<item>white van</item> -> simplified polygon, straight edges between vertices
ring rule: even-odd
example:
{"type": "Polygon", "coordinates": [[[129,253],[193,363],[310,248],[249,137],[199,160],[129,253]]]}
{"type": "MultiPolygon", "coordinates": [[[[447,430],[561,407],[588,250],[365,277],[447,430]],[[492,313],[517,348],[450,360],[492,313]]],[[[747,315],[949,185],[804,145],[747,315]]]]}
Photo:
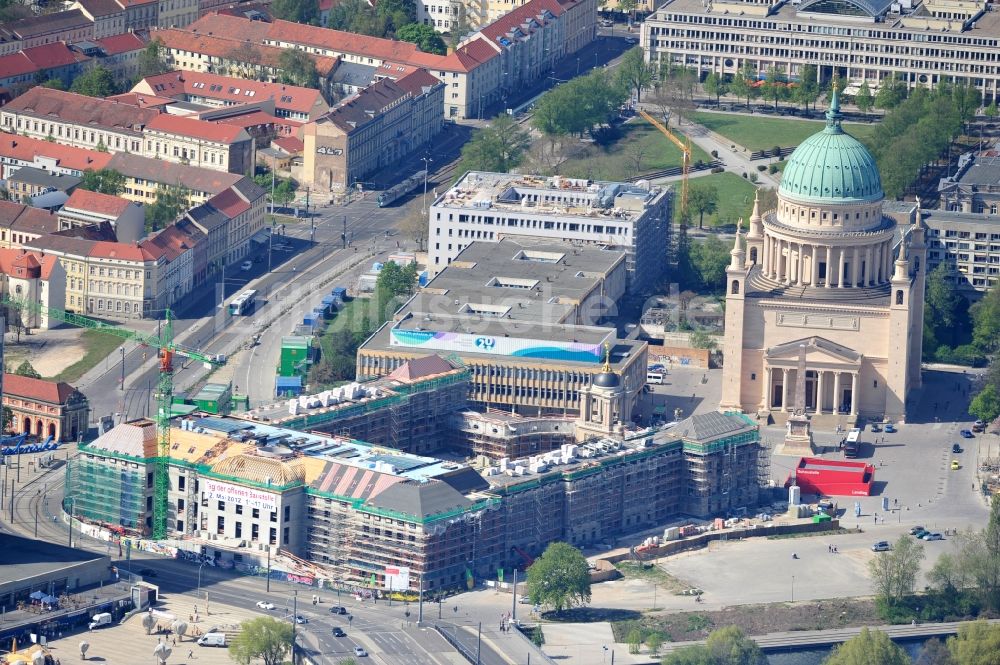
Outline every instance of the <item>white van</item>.
{"type": "Polygon", "coordinates": [[[664,374],[661,372],[647,371],[646,382],[650,384],[662,385],[664,381],[664,374]]]}
{"type": "Polygon", "coordinates": [[[112,615],[109,613],[100,613],[92,616],[92,619],[88,626],[90,630],[100,627],[112,624],[112,615]]]}
{"type": "Polygon", "coordinates": [[[226,647],[226,634],[224,633],[210,632],[198,638],[197,643],[199,646],[226,647]]]}

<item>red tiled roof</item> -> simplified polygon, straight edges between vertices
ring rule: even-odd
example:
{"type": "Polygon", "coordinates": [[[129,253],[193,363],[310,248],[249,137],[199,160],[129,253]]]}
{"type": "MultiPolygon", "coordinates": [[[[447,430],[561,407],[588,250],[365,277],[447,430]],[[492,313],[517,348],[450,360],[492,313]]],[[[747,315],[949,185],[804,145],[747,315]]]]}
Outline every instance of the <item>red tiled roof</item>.
{"type": "Polygon", "coordinates": [[[107,37],[95,41],[108,56],[145,49],[146,43],[135,33],[124,33],[107,37]]]}
{"type": "Polygon", "coordinates": [[[250,209],[250,204],[242,198],[231,188],[220,193],[207,201],[210,205],[232,219],[245,212],[250,209]]]}
{"type": "Polygon", "coordinates": [[[173,104],[178,100],[166,97],[160,97],[138,93],[129,92],[106,97],[107,100],[139,107],[142,108],[158,108],[173,104]]]}
{"type": "Polygon", "coordinates": [[[143,126],[158,115],[157,111],[149,109],[139,109],[130,105],[63,91],[38,86],[29,90],[6,105],[4,109],[9,112],[25,113],[38,117],[57,117],[66,122],[118,129],[129,129],[139,132],[143,126]]]}
{"type": "Polygon", "coordinates": [[[66,202],[63,207],[86,211],[117,218],[126,211],[132,202],[117,196],[94,192],[82,189],[76,189],[66,202]]]}
{"type": "Polygon", "coordinates": [[[513,9],[496,20],[480,29],[480,33],[492,43],[497,43],[500,38],[505,36],[516,28],[520,28],[531,19],[538,21],[543,10],[547,10],[557,17],[562,15],[566,11],[557,0],[529,0],[529,2],[513,9]]]}
{"type": "Polygon", "coordinates": [[[304,149],[304,143],[302,139],[292,136],[288,136],[286,137],[277,138],[272,141],[272,144],[290,154],[296,154],[301,153],[304,149]]]}
{"type": "Polygon", "coordinates": [[[112,15],[123,12],[123,7],[113,0],[77,0],[80,6],[89,14],[96,17],[112,15]]]}
{"type": "Polygon", "coordinates": [[[25,49],[21,52],[40,69],[51,69],[83,62],[90,60],[90,58],[71,49],[63,42],[52,43],[25,49]]]}
{"type": "Polygon", "coordinates": [[[91,169],[98,170],[105,167],[111,158],[111,154],[88,150],[76,147],[63,145],[38,139],[8,134],[0,134],[0,157],[32,162],[37,155],[55,159],[60,167],[80,171],[91,169]]]}
{"type": "Polygon", "coordinates": [[[171,72],[145,78],[133,87],[133,91],[139,89],[143,92],[164,96],[179,95],[196,96],[245,103],[273,99],[277,108],[287,109],[308,114],[321,97],[318,90],[303,87],[274,83],[261,82],[209,73],[184,71],[182,72],[171,72]],[[254,94],[247,96],[248,90],[254,94]]]}
{"type": "Polygon", "coordinates": [[[37,400],[53,404],[64,404],[76,390],[73,386],[63,382],[55,382],[32,378],[13,374],[5,373],[3,377],[4,396],[8,395],[37,400]]]}
{"type": "Polygon", "coordinates": [[[137,245],[117,242],[98,241],[93,243],[89,256],[98,258],[102,258],[137,261],[152,261],[158,257],[141,246],[137,245]]]}
{"type": "Polygon", "coordinates": [[[431,87],[443,85],[439,79],[423,69],[418,69],[396,80],[398,86],[416,96],[423,94],[425,87],[431,87]]]}
{"type": "Polygon", "coordinates": [[[35,277],[40,276],[40,263],[38,259],[34,254],[21,249],[0,249],[0,273],[7,275],[14,275],[17,268],[21,268],[38,273],[30,276],[35,277]]]}
{"type": "Polygon", "coordinates": [[[6,78],[36,72],[40,69],[26,57],[23,51],[0,57],[0,77],[6,78]]]}
{"type": "Polygon", "coordinates": [[[230,125],[219,124],[211,122],[166,114],[161,114],[154,118],[146,125],[148,130],[158,131],[221,143],[229,144],[249,138],[241,128],[230,125]]]}
{"type": "Polygon", "coordinates": [[[154,236],[142,242],[140,245],[152,253],[166,257],[169,262],[175,260],[186,251],[192,248],[205,237],[198,231],[197,236],[193,236],[175,224],[171,224],[154,236]]]}
{"type": "Polygon", "coordinates": [[[41,279],[46,280],[50,280],[52,271],[58,263],[58,258],[53,255],[48,255],[42,254],[39,258],[41,265],[41,279]]]}
{"type": "Polygon", "coordinates": [[[55,215],[45,210],[7,201],[0,201],[0,226],[42,235],[59,230],[59,220],[55,215]]]}
{"type": "MultiPolygon", "coordinates": [[[[233,51],[246,45],[248,41],[227,36],[191,32],[178,29],[162,29],[151,32],[152,37],[160,39],[167,48],[201,54],[227,60],[233,51]]],[[[277,69],[280,64],[280,56],[284,49],[254,44],[254,49],[260,54],[262,65],[277,69]]],[[[328,76],[335,66],[338,59],[334,58],[310,54],[316,64],[318,73],[323,77],[328,76]]],[[[262,23],[240,18],[248,25],[262,23]]]]}
{"type": "MultiPolygon", "coordinates": [[[[257,44],[262,44],[270,30],[270,24],[262,21],[253,21],[247,18],[220,14],[213,12],[202,17],[187,26],[186,30],[198,34],[248,41],[257,44]]],[[[294,24],[304,28],[306,27],[299,24],[294,24]]]]}

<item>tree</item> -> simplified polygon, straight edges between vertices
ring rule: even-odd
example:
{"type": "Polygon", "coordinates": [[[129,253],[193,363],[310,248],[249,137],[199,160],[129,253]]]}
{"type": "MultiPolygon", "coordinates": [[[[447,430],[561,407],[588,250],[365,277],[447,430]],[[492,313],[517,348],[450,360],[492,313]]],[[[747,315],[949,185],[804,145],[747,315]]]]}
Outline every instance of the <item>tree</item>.
{"type": "Polygon", "coordinates": [[[959,115],[963,122],[966,122],[973,119],[976,111],[979,107],[982,101],[982,96],[978,89],[967,79],[963,79],[962,81],[955,84],[951,90],[951,96],[959,115]]]}
{"type": "Polygon", "coordinates": [[[695,330],[690,333],[689,337],[689,341],[692,347],[698,349],[714,350],[717,346],[716,339],[710,334],[702,330],[695,330]]]}
{"type": "Polygon", "coordinates": [[[689,252],[691,269],[693,273],[691,286],[702,292],[708,291],[719,292],[725,289],[726,276],[725,270],[730,261],[730,247],[714,235],[710,235],[701,242],[691,244],[689,252]]]}
{"type": "Polygon", "coordinates": [[[270,6],[270,12],[274,18],[298,23],[318,25],[319,13],[318,0],[273,0],[270,6]]]}
{"type": "Polygon", "coordinates": [[[42,376],[36,371],[28,360],[23,360],[13,373],[20,376],[38,379],[42,376]]]}
{"type": "Polygon", "coordinates": [[[906,93],[906,88],[905,83],[894,73],[892,76],[884,78],[881,83],[879,90],[875,97],[875,106],[885,111],[893,109],[900,105],[905,97],[906,93]]]}
{"type": "Polygon", "coordinates": [[[314,59],[304,51],[292,48],[283,50],[278,60],[281,71],[280,78],[282,83],[315,89],[319,89],[319,76],[314,59]]]}
{"type": "Polygon", "coordinates": [[[423,243],[426,237],[428,230],[428,220],[426,211],[422,210],[413,210],[400,222],[399,229],[404,235],[410,238],[416,243],[418,252],[423,250],[423,243]]]}
{"type": "Polygon", "coordinates": [[[240,632],[231,641],[228,648],[230,658],[241,665],[249,665],[254,659],[262,659],[265,665],[282,665],[285,655],[291,650],[294,631],[293,624],[268,617],[261,617],[242,622],[240,632]]]}
{"type": "Polygon", "coordinates": [[[878,600],[888,606],[896,605],[907,595],[912,593],[919,572],[920,564],[924,557],[923,545],[904,534],[896,541],[891,551],[880,553],[868,562],[868,567],[874,589],[878,600]]]}
{"type": "Polygon", "coordinates": [[[507,173],[520,164],[531,142],[529,134],[509,115],[503,114],[493,120],[490,125],[474,132],[472,138],[461,150],[462,158],[457,173],[458,177],[471,170],[489,171],[507,173]]]}
{"type": "Polygon", "coordinates": [[[110,195],[118,195],[124,190],[125,179],[124,175],[113,169],[104,168],[98,170],[88,169],[83,172],[82,176],[82,180],[79,186],[82,189],[110,195]]]}
{"type": "Polygon", "coordinates": [[[573,546],[563,542],[551,542],[543,554],[528,568],[527,575],[528,595],[532,603],[549,605],[558,613],[568,608],[588,604],[591,598],[589,569],[586,560],[581,552],[573,546]]]}
{"type": "Polygon", "coordinates": [[[1000,349],[1000,285],[994,285],[983,298],[970,308],[973,324],[972,343],[985,355],[993,354],[1000,349]]]}
{"type": "Polygon", "coordinates": [[[722,79],[722,78],[713,71],[707,75],[702,85],[706,94],[716,98],[717,104],[721,97],[729,92],[728,85],[722,79]]]}
{"type": "Polygon", "coordinates": [[[642,171],[643,161],[648,153],[648,148],[641,140],[633,143],[624,151],[626,160],[629,162],[629,170],[633,176],[639,175],[642,171]]]}
{"type": "Polygon", "coordinates": [[[836,647],[831,655],[825,660],[823,665],[909,665],[911,661],[905,651],[893,643],[885,633],[877,630],[871,630],[867,627],[862,629],[860,634],[836,647]]]}
{"type": "MultiPolygon", "coordinates": [[[[928,276],[926,286],[924,324],[931,334],[929,341],[934,341],[938,344],[954,347],[966,342],[965,336],[969,330],[968,319],[968,301],[956,292],[945,263],[940,263],[928,276]]],[[[932,355],[938,347],[929,348],[925,341],[925,347],[932,355]]]]}
{"type": "Polygon", "coordinates": [[[0,432],[6,432],[10,431],[12,423],[14,422],[14,418],[12,410],[8,407],[4,406],[2,409],[2,426],[0,426],[0,432]]]}
{"type": "Polygon", "coordinates": [[[641,91],[652,83],[654,71],[652,67],[645,62],[644,52],[642,46],[636,46],[625,53],[618,68],[618,74],[620,82],[634,92],[636,102],[641,101],[641,91]]]}
{"type": "Polygon", "coordinates": [[[661,633],[654,631],[647,636],[645,640],[650,656],[657,657],[662,646],[663,640],[661,633]]]}
{"type": "Polygon", "coordinates": [[[290,179],[281,179],[274,189],[274,202],[279,206],[286,206],[294,200],[297,187],[297,183],[290,179]]]}
{"type": "Polygon", "coordinates": [[[991,422],[1000,416],[1000,390],[992,383],[988,383],[983,389],[978,392],[971,402],[968,410],[970,414],[987,423],[991,422]]]}
{"type": "Polygon", "coordinates": [[[959,564],[958,558],[950,553],[942,553],[927,575],[927,580],[931,586],[943,592],[951,594],[966,587],[966,581],[964,572],[959,564]]]}
{"type": "Polygon", "coordinates": [[[439,33],[432,26],[416,23],[410,23],[397,29],[395,35],[397,40],[415,43],[423,52],[441,55],[447,54],[447,46],[439,33]]]}
{"type": "Polygon", "coordinates": [[[583,152],[584,148],[578,140],[566,136],[554,135],[543,141],[534,141],[528,154],[532,165],[532,171],[547,175],[554,175],[559,173],[562,165],[568,160],[573,158],[583,152]]]}
{"type": "Polygon", "coordinates": [[[662,665],[717,665],[710,650],[706,646],[700,645],[695,646],[686,647],[676,650],[667,655],[662,661],[662,665]]]}
{"type": "Polygon", "coordinates": [[[376,283],[374,295],[379,319],[377,323],[379,325],[390,318],[408,296],[412,294],[417,282],[417,272],[415,263],[409,263],[404,268],[394,262],[390,261],[385,263],[379,273],[376,283]]]}
{"type": "Polygon", "coordinates": [[[42,87],[52,89],[66,91],[66,86],[62,79],[54,77],[45,80],[39,84],[42,87]]]}
{"type": "Polygon", "coordinates": [[[165,62],[162,39],[156,38],[149,42],[139,55],[138,62],[138,74],[139,78],[143,78],[160,74],[170,71],[170,67],[165,62]]]}
{"type": "Polygon", "coordinates": [[[23,4],[15,0],[0,0],[0,23],[4,23],[33,16],[31,8],[28,4],[23,4]]]}
{"type": "Polygon", "coordinates": [[[948,639],[947,646],[957,665],[994,665],[1000,661],[1000,626],[988,624],[984,619],[975,622],[962,624],[957,635],[948,639]]]}
{"type": "Polygon", "coordinates": [[[114,74],[105,67],[98,65],[79,76],[74,81],[69,91],[93,97],[104,98],[118,93],[119,89],[114,74]]]}
{"type": "Polygon", "coordinates": [[[728,626],[711,632],[706,641],[706,646],[713,658],[713,662],[719,665],[766,665],[767,659],[758,645],[737,627],[733,626],[728,626]]]}
{"type": "Polygon", "coordinates": [[[748,61],[745,61],[734,77],[731,86],[731,91],[738,97],[747,99],[745,100],[748,107],[751,99],[759,95],[759,89],[753,85],[757,82],[756,73],[752,64],[748,61]]]}
{"type": "Polygon", "coordinates": [[[798,85],[795,89],[794,96],[796,101],[801,104],[804,108],[808,108],[810,104],[814,105],[819,98],[820,90],[817,67],[814,65],[805,65],[800,71],[798,85]]]}
{"type": "Polygon", "coordinates": [[[767,71],[763,87],[765,97],[774,101],[775,110],[777,109],[779,100],[784,99],[787,95],[787,83],[784,74],[776,67],[771,66],[767,71]]]}
{"type": "Polygon", "coordinates": [[[159,189],[155,202],[146,208],[146,229],[150,232],[164,228],[178,219],[180,215],[191,207],[190,192],[185,186],[175,185],[159,189]]]}
{"type": "Polygon", "coordinates": [[[716,187],[712,185],[696,185],[690,187],[688,202],[689,208],[692,214],[697,214],[699,217],[698,229],[703,229],[703,219],[705,214],[714,214],[718,207],[718,191],[716,187]]]}
{"type": "Polygon", "coordinates": [[[459,12],[453,16],[452,23],[448,35],[448,43],[450,47],[457,48],[464,37],[473,31],[473,27],[468,17],[468,10],[463,3],[458,5],[453,5],[459,12]]]}
{"type": "Polygon", "coordinates": [[[992,120],[996,118],[999,112],[995,98],[988,106],[984,108],[984,115],[992,120]]]}
{"type": "Polygon", "coordinates": [[[860,111],[863,113],[867,113],[874,107],[874,98],[868,85],[867,81],[864,81],[855,97],[855,103],[860,111]]]}
{"type": "Polygon", "coordinates": [[[915,662],[915,665],[958,665],[953,658],[945,643],[935,637],[927,641],[922,648],[915,662]]]}
{"type": "Polygon", "coordinates": [[[226,53],[223,59],[229,63],[229,75],[234,77],[255,80],[261,79],[263,75],[262,67],[263,57],[259,49],[251,41],[247,40],[226,53]]]}
{"type": "Polygon", "coordinates": [[[626,641],[628,645],[628,649],[629,653],[635,655],[639,653],[643,641],[642,636],[642,631],[638,628],[633,628],[628,633],[626,637],[626,641]]]}

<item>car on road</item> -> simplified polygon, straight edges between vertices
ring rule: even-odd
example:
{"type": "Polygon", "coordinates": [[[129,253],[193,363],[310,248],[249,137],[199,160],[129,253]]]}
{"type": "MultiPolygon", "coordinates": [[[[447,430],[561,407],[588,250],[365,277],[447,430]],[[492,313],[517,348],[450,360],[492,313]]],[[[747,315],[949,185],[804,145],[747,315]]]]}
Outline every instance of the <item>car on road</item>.
{"type": "Polygon", "coordinates": [[[960,464],[958,460],[952,460],[951,465],[951,470],[959,470],[960,468],[960,464]]]}
{"type": "Polygon", "coordinates": [[[975,432],[985,432],[985,424],[983,420],[978,420],[973,424],[972,431],[975,432]]]}
{"type": "Polygon", "coordinates": [[[885,425],[884,430],[887,433],[893,433],[897,432],[897,430],[893,424],[889,424],[885,425]]]}
{"type": "Polygon", "coordinates": [[[346,632],[342,628],[338,627],[334,627],[332,630],[333,637],[346,637],[346,632]]]}
{"type": "Polygon", "coordinates": [[[919,532],[924,532],[926,531],[923,526],[918,525],[913,527],[909,530],[909,534],[911,535],[915,535],[919,532]]]}
{"type": "Polygon", "coordinates": [[[531,604],[531,602],[530,597],[526,595],[522,595],[519,599],[518,602],[521,604],[531,604]]]}
{"type": "Polygon", "coordinates": [[[883,552],[891,550],[891,544],[887,541],[879,541],[874,543],[871,548],[873,552],[883,552]]]}
{"type": "Polygon", "coordinates": [[[963,438],[969,439],[974,438],[972,431],[967,429],[964,429],[960,431],[960,436],[963,438]]]}
{"type": "Polygon", "coordinates": [[[870,431],[873,433],[877,433],[882,431],[881,426],[877,423],[873,423],[871,426],[870,431]]]}
{"type": "Polygon", "coordinates": [[[255,604],[257,608],[265,610],[272,610],[276,607],[273,603],[266,601],[259,601],[255,604]]]}
{"type": "Polygon", "coordinates": [[[253,267],[253,262],[249,260],[242,262],[240,266],[241,271],[245,271],[243,272],[250,271],[253,267]]]}
{"type": "Polygon", "coordinates": [[[920,530],[913,534],[917,539],[922,539],[923,536],[929,533],[930,532],[925,529],[920,529],[920,530]]]}
{"type": "Polygon", "coordinates": [[[363,648],[357,645],[354,649],[354,655],[360,657],[364,657],[368,656],[367,651],[363,648]]]}
{"type": "Polygon", "coordinates": [[[943,540],[943,537],[941,533],[935,533],[929,533],[923,536],[922,540],[928,541],[932,541],[943,540]]]}
{"type": "Polygon", "coordinates": [[[600,21],[600,26],[603,27],[611,27],[614,25],[613,21],[605,19],[600,21]]]}
{"type": "Polygon", "coordinates": [[[963,452],[963,450],[961,446],[957,443],[953,444],[953,445],[951,450],[953,454],[958,454],[963,452]]]}
{"type": "Polygon", "coordinates": [[[634,45],[638,44],[639,40],[635,38],[630,37],[625,40],[626,44],[630,45],[634,45]]]}
{"type": "Polygon", "coordinates": [[[347,611],[346,607],[340,606],[335,606],[330,608],[330,613],[340,615],[346,615],[347,611]]]}
{"type": "Polygon", "coordinates": [[[308,619],[306,618],[302,615],[297,615],[295,618],[295,622],[298,624],[304,624],[308,623],[308,619]]]}
{"type": "Polygon", "coordinates": [[[148,568],[143,568],[138,571],[138,574],[143,577],[150,578],[154,578],[157,576],[157,572],[155,570],[148,568]]]}

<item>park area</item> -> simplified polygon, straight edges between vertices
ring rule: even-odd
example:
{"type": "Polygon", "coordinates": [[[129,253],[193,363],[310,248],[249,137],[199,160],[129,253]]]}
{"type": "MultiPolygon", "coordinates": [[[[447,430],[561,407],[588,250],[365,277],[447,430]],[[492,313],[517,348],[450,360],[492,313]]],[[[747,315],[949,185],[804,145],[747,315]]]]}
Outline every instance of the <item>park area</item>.
{"type": "MultiPolygon", "coordinates": [[[[691,192],[701,188],[714,188],[717,195],[717,201],[714,212],[706,212],[704,216],[704,227],[710,227],[733,226],[741,216],[744,220],[744,231],[753,207],[755,186],[747,180],[738,175],[728,172],[724,172],[692,178],[688,181],[691,192]]],[[[692,210],[692,226],[697,226],[699,222],[698,206],[694,206],[692,210]]]]}
{"type": "MultiPolygon", "coordinates": [[[[823,129],[824,121],[817,120],[712,112],[695,112],[688,115],[691,120],[725,137],[737,145],[742,146],[751,151],[769,150],[775,146],[788,147],[796,146],[810,136],[823,129]]],[[[875,124],[844,123],[843,129],[868,145],[879,126],[875,124]]]]}
{"type": "MultiPolygon", "coordinates": [[[[619,138],[604,144],[588,143],[581,153],[566,161],[559,169],[562,175],[593,180],[622,181],[647,173],[682,166],[682,152],[655,128],[638,118],[634,118],[629,122],[621,126],[619,138]]],[[[692,162],[709,162],[713,158],[696,146],[692,145],[692,162]]]]}

